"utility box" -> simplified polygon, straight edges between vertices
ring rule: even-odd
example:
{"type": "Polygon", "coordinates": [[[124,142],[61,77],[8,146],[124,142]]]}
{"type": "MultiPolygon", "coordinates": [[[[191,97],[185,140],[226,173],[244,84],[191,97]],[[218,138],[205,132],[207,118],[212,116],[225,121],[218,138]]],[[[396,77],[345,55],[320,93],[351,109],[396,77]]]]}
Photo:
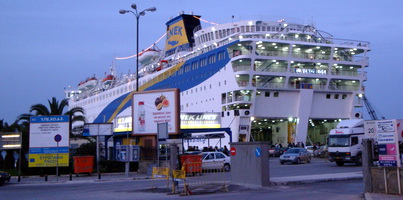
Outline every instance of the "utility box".
{"type": "Polygon", "coordinates": [[[236,143],[230,143],[231,167],[231,183],[241,185],[266,186],[270,186],[269,161],[269,142],[238,142],[236,143]]]}
{"type": "Polygon", "coordinates": [[[75,173],[77,177],[79,173],[87,173],[90,175],[93,171],[94,156],[75,156],[73,157],[74,161],[74,173],[75,173]]]}

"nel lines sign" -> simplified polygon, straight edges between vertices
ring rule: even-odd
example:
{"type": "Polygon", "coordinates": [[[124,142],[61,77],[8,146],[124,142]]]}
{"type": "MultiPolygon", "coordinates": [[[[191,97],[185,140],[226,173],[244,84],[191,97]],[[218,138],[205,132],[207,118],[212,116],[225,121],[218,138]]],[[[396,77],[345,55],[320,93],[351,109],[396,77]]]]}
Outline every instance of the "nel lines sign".
{"type": "Polygon", "coordinates": [[[56,167],[57,165],[62,167],[69,165],[69,116],[37,116],[30,118],[30,127],[29,150],[29,167],[56,167]],[[57,140],[58,142],[54,141],[57,140]]]}

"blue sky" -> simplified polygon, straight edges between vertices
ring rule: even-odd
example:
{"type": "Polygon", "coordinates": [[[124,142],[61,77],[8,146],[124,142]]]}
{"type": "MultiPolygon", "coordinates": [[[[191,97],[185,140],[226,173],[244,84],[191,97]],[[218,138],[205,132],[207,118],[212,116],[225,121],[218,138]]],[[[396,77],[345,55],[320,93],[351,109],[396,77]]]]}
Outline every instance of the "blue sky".
{"type": "MultiPolygon", "coordinates": [[[[371,42],[370,64],[367,69],[368,79],[365,84],[367,96],[375,107],[387,118],[403,118],[403,86],[402,82],[403,66],[401,60],[403,49],[403,1],[399,0],[378,1],[372,0],[350,0],[328,1],[319,0],[303,1],[284,0],[280,1],[262,0],[239,1],[235,0],[205,0],[201,1],[185,0],[150,0],[144,1],[76,0],[62,1],[46,0],[34,1],[22,0],[18,1],[2,0],[0,4],[0,73],[3,81],[0,85],[1,97],[0,118],[11,124],[18,115],[28,112],[31,105],[39,103],[46,104],[48,99],[55,97],[61,100],[64,96],[64,88],[70,85],[76,87],[78,83],[88,77],[95,75],[100,78],[107,72],[114,58],[133,55],[135,51],[135,35],[136,19],[131,13],[123,15],[118,13],[119,9],[130,9],[131,3],[137,3],[140,10],[154,6],[158,8],[156,12],[148,13],[140,19],[140,49],[147,47],[156,41],[165,31],[165,23],[170,17],[174,17],[181,11],[201,15],[204,19],[218,23],[229,23],[233,14],[234,20],[264,18],[313,20],[318,29],[331,33],[336,38],[363,40],[371,42]]],[[[135,59],[116,61],[116,68],[119,75],[135,69],[135,59]]]]}

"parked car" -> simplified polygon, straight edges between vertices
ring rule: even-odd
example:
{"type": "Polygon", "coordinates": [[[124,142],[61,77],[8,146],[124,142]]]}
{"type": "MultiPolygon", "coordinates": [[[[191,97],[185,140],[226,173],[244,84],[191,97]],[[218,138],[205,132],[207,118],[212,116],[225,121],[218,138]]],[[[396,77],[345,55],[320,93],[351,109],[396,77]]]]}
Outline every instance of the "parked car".
{"type": "Polygon", "coordinates": [[[11,177],[9,173],[2,171],[0,171],[0,186],[5,185],[3,184],[7,181],[8,182],[10,182],[11,177]]]}
{"type": "Polygon", "coordinates": [[[280,157],[283,153],[289,149],[288,147],[284,147],[280,148],[281,147],[276,147],[275,151],[274,152],[274,156],[276,157],[280,157]]]}
{"type": "Polygon", "coordinates": [[[275,156],[274,155],[274,154],[276,147],[275,145],[270,145],[269,148],[269,157],[275,156]]]}
{"type": "Polygon", "coordinates": [[[326,156],[328,151],[328,147],[327,145],[323,145],[319,147],[314,153],[314,155],[315,157],[326,158],[326,156]]]}
{"type": "Polygon", "coordinates": [[[305,146],[305,148],[311,155],[311,157],[314,153],[314,149],[313,146],[305,146]]]}
{"type": "Polygon", "coordinates": [[[311,160],[311,156],[309,152],[304,148],[290,148],[292,149],[288,149],[283,155],[281,155],[279,160],[281,164],[283,164],[287,162],[291,162],[292,163],[297,164],[303,161],[310,163],[311,160]]]}
{"type": "Polygon", "coordinates": [[[220,152],[204,152],[200,155],[202,155],[202,168],[203,170],[216,169],[222,169],[227,172],[230,171],[231,168],[230,163],[230,157],[226,156],[224,153],[220,152]]]}

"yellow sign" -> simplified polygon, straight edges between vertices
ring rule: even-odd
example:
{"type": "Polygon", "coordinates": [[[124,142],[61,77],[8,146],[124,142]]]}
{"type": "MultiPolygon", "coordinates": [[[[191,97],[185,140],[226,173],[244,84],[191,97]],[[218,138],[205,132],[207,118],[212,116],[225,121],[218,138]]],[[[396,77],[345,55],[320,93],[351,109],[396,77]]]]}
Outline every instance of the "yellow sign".
{"type": "Polygon", "coordinates": [[[153,167],[152,174],[152,178],[165,179],[169,179],[169,168],[159,167],[153,167]]]}
{"type": "Polygon", "coordinates": [[[173,170],[172,173],[174,179],[184,179],[186,178],[186,174],[185,170],[173,170]]]}
{"type": "Polygon", "coordinates": [[[58,156],[59,159],[57,161],[57,155],[56,153],[52,154],[29,154],[29,167],[54,167],[58,166],[61,167],[65,167],[69,166],[69,153],[59,153],[58,156]]]}
{"type": "Polygon", "coordinates": [[[173,24],[169,25],[169,29],[167,31],[167,37],[165,47],[166,47],[166,51],[168,51],[175,48],[185,44],[189,43],[187,36],[186,31],[184,24],[183,19],[182,19],[177,22],[173,24]]]}

